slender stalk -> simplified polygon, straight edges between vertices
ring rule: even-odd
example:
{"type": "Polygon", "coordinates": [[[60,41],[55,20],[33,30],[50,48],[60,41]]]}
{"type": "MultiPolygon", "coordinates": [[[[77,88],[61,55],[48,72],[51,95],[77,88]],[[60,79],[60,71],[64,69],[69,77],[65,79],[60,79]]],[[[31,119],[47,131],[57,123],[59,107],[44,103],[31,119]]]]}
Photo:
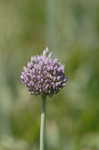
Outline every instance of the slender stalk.
{"type": "Polygon", "coordinates": [[[41,119],[40,132],[40,150],[45,150],[46,142],[45,140],[47,139],[45,139],[46,133],[45,134],[46,130],[46,97],[44,96],[42,96],[42,100],[41,109],[41,119]]]}

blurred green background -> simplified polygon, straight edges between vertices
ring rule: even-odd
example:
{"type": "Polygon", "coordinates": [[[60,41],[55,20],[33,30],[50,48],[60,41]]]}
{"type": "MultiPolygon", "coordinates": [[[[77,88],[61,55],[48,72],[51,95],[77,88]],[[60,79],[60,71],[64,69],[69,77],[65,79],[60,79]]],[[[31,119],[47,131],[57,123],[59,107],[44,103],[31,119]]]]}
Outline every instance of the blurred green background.
{"type": "Polygon", "coordinates": [[[32,55],[36,55],[40,54],[47,45],[61,61],[65,66],[65,72],[69,79],[66,87],[58,94],[53,97],[48,99],[47,110],[47,140],[48,150],[99,150],[99,79],[99,0],[34,0],[0,0],[0,150],[39,150],[39,140],[40,118],[40,97],[30,96],[26,88],[20,83],[20,73],[24,65],[25,65],[32,55]]]}

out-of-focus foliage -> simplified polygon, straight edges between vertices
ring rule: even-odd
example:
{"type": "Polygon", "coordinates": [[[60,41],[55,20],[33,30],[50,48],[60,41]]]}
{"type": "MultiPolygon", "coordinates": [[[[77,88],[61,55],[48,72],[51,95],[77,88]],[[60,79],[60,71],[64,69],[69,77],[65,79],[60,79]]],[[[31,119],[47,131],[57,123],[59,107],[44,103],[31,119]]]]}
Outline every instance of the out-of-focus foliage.
{"type": "Polygon", "coordinates": [[[29,59],[31,55],[35,55],[40,54],[47,45],[65,65],[66,74],[69,78],[67,85],[58,95],[48,99],[47,110],[47,140],[48,150],[99,150],[99,77],[99,0],[49,0],[0,0],[0,150],[39,150],[39,139],[40,117],[40,97],[30,96],[26,88],[20,83],[20,72],[29,59]]]}

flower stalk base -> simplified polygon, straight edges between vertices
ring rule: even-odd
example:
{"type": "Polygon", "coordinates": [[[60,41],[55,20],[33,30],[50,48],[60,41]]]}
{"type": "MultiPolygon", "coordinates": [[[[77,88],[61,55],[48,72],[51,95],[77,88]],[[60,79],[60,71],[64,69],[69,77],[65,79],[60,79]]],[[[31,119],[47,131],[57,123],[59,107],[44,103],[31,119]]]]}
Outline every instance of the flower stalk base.
{"type": "Polygon", "coordinates": [[[41,119],[40,132],[40,150],[45,150],[46,142],[46,96],[42,96],[41,107],[41,119]]]}

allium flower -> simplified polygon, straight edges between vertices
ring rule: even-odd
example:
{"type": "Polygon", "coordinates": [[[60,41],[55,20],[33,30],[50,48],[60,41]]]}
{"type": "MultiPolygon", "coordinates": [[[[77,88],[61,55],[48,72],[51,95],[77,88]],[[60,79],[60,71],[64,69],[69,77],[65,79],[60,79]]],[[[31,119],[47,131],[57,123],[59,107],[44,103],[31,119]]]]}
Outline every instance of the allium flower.
{"type": "Polygon", "coordinates": [[[50,53],[47,47],[43,52],[43,54],[39,56],[35,56],[31,57],[31,59],[29,63],[28,63],[26,67],[25,66],[22,73],[21,71],[21,79],[22,83],[24,83],[26,87],[27,87],[31,94],[38,95],[48,95],[50,96],[58,92],[59,92],[59,90],[65,86],[67,79],[65,76],[64,71],[64,66],[59,62],[57,58],[55,58],[51,52],[50,53]]]}

